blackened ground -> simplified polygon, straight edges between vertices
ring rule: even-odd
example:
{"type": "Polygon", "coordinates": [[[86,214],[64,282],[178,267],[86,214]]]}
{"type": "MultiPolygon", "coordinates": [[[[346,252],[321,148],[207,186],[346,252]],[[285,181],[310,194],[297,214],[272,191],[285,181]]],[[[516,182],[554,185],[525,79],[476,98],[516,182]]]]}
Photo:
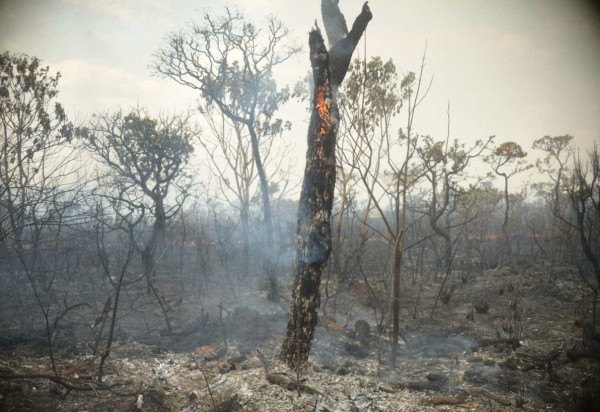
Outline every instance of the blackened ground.
{"type": "MultiPolygon", "coordinates": [[[[148,411],[321,411],[548,410],[599,411],[600,364],[597,358],[582,358],[571,362],[566,353],[574,347],[598,355],[582,346],[582,308],[589,304],[589,292],[571,268],[547,268],[541,261],[524,265],[496,268],[477,273],[452,272],[448,285],[456,285],[448,303],[432,310],[442,276],[404,283],[402,298],[403,333],[408,343],[401,346],[396,369],[386,368],[389,346],[386,332],[379,338],[372,306],[376,301],[361,282],[345,288],[326,304],[327,316],[322,314],[311,354],[311,366],[301,382],[315,391],[292,391],[267,381],[263,354],[270,372],[280,372],[292,382],[299,377],[276,362],[287,319],[285,301],[273,304],[259,294],[241,294],[229,300],[182,302],[176,318],[177,336],[165,336],[154,323],[161,316],[147,309],[145,315],[123,312],[116,347],[106,363],[106,382],[120,384],[111,392],[68,392],[53,382],[34,379],[0,380],[0,410],[59,410],[128,411],[140,409],[148,411]],[[353,330],[357,320],[366,320],[370,325],[370,332],[353,330]],[[489,308],[483,314],[474,309],[484,301],[489,308]]],[[[3,334],[0,343],[0,375],[10,371],[24,374],[51,373],[44,337],[40,335],[3,334]]],[[[89,354],[89,327],[75,314],[68,319],[72,327],[55,335],[59,372],[70,378],[93,375],[98,360],[89,354]]],[[[383,284],[373,281],[370,287],[383,297],[388,296],[383,284]]]]}

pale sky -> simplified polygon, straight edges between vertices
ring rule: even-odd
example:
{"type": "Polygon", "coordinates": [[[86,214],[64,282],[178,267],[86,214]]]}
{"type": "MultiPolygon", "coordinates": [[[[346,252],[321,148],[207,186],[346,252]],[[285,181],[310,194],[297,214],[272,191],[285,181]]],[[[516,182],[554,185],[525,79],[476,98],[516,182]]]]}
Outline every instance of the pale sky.
{"type": "MultiPolygon", "coordinates": [[[[367,32],[367,54],[393,58],[401,72],[417,70],[427,40],[427,73],[434,76],[433,86],[416,119],[416,129],[419,133],[442,137],[446,134],[446,105],[451,102],[452,136],[468,142],[494,134],[498,142],[516,140],[535,157],[530,144],[544,135],[572,134],[580,146],[587,147],[600,138],[600,14],[590,3],[574,0],[371,0],[370,5],[374,15],[367,32]]],[[[164,0],[0,0],[0,49],[37,56],[54,71],[61,71],[60,98],[71,116],[84,117],[94,111],[103,111],[140,104],[154,110],[182,110],[194,104],[195,94],[171,81],[152,77],[148,66],[162,39],[169,31],[182,28],[192,19],[200,20],[202,11],[222,12],[225,4],[238,5],[257,22],[273,14],[292,30],[292,37],[305,46],[308,32],[320,14],[320,1],[256,0],[229,2],[218,0],[190,1],[164,0]]],[[[305,149],[306,109],[293,106],[285,111],[295,127],[284,137],[295,147],[300,168],[305,149]]],[[[278,78],[292,82],[306,75],[310,66],[306,50],[278,73],[278,78]]],[[[362,6],[361,0],[340,0],[341,7],[350,25],[362,6]]],[[[359,47],[362,55],[364,44],[361,40],[359,47]]]]}

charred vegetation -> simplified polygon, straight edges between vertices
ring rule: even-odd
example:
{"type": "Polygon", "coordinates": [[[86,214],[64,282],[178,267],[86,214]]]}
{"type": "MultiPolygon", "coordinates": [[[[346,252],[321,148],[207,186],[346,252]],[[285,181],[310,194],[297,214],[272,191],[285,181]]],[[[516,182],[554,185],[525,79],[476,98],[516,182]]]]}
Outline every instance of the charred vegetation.
{"type": "Polygon", "coordinates": [[[75,121],[60,104],[60,76],[36,58],[10,52],[0,53],[0,410],[306,411],[565,410],[599,410],[600,341],[598,297],[600,289],[600,151],[597,140],[586,146],[570,134],[515,141],[493,136],[467,140],[453,131],[454,106],[444,104],[442,135],[427,135],[431,111],[424,107],[434,86],[425,49],[414,68],[394,59],[370,55],[366,35],[380,17],[379,5],[355,4],[357,14],[350,29],[344,16],[353,8],[336,0],[320,0],[323,30],[314,22],[305,55],[283,23],[274,17],[256,23],[238,9],[227,8],[219,15],[207,11],[180,31],[168,33],[152,57],[152,73],[195,94],[197,108],[181,112],[111,107],[75,121]],[[304,170],[295,174],[290,139],[300,129],[306,144],[304,170]],[[309,81],[291,86],[282,83],[294,57],[311,72],[309,81]],[[308,108],[306,125],[288,109],[295,104],[308,108]]]}

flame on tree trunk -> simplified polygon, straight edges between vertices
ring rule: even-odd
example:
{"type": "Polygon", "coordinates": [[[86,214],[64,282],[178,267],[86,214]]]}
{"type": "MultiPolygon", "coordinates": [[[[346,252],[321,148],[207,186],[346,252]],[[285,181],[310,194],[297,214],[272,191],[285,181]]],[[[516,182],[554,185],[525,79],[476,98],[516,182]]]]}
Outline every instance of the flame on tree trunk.
{"type": "Polygon", "coordinates": [[[325,86],[317,86],[316,89],[314,106],[317,109],[320,120],[319,135],[324,136],[328,133],[329,127],[331,123],[331,114],[330,109],[327,103],[326,96],[326,90],[325,86]]]}
{"type": "Polygon", "coordinates": [[[297,232],[297,251],[293,289],[293,301],[288,324],[287,337],[283,344],[281,358],[292,367],[306,361],[317,321],[317,311],[320,302],[319,289],[322,267],[327,262],[331,249],[330,220],[335,182],[335,123],[338,118],[337,108],[331,94],[328,67],[329,57],[319,29],[311,30],[309,37],[310,56],[315,84],[314,102],[309,126],[307,158],[298,213],[297,232]]]}
{"type": "Polygon", "coordinates": [[[311,116],[308,130],[306,164],[298,210],[297,233],[297,251],[295,264],[291,306],[287,328],[287,334],[282,346],[280,359],[293,369],[304,364],[307,360],[317,321],[317,312],[320,302],[319,290],[322,270],[330,255],[332,246],[330,222],[333,203],[335,183],[335,147],[339,114],[336,99],[336,91],[345,75],[353,52],[372,15],[366,2],[348,34],[343,16],[334,0],[322,0],[323,17],[331,46],[329,53],[325,45],[320,30],[316,28],[309,33],[310,60],[313,72],[314,88],[311,116]],[[332,24],[338,29],[331,32],[332,24]]]}

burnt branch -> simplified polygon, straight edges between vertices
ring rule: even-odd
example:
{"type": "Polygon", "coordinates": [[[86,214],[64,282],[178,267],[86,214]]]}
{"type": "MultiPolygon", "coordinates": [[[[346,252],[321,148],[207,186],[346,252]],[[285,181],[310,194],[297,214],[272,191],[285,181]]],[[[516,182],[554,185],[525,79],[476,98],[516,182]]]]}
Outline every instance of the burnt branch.
{"type": "Polygon", "coordinates": [[[339,41],[348,35],[348,30],[346,21],[339,8],[339,0],[321,0],[321,10],[324,24],[330,48],[334,46],[339,41]]]}
{"type": "MultiPolygon", "coordinates": [[[[342,30],[336,30],[335,27],[339,27],[339,17],[333,17],[325,13],[325,9],[323,9],[323,17],[326,30],[329,40],[331,46],[329,51],[331,84],[334,88],[340,86],[346,74],[354,51],[369,22],[373,17],[367,2],[365,2],[360,13],[355,20],[351,30],[346,36],[339,39],[332,45],[332,36],[339,36],[342,30]]],[[[343,19],[336,4],[339,15],[343,19]]],[[[323,0],[324,3],[329,1],[323,0]]]]}

